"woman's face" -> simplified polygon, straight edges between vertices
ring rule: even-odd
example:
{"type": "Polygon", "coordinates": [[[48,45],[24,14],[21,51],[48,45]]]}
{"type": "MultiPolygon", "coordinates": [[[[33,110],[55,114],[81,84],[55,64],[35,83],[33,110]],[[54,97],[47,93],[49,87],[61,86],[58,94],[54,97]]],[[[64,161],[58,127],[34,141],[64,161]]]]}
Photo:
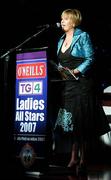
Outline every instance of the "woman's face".
{"type": "Polygon", "coordinates": [[[75,27],[75,23],[73,21],[71,17],[71,15],[63,14],[61,18],[61,26],[64,31],[67,32],[71,30],[75,27]]]}

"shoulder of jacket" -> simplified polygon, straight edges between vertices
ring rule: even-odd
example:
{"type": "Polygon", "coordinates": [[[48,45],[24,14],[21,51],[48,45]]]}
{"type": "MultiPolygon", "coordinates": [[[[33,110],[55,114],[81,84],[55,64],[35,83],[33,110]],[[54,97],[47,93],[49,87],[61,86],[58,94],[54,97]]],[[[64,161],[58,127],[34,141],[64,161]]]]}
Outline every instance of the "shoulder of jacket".
{"type": "Polygon", "coordinates": [[[74,34],[74,35],[78,35],[89,36],[89,33],[79,28],[76,28],[74,34]]]}

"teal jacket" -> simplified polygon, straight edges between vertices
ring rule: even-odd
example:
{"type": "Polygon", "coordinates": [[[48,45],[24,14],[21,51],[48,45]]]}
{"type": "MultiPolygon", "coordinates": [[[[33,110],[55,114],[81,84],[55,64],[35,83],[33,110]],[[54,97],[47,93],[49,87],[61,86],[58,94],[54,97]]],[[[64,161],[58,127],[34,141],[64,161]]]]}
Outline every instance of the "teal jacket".
{"type": "MultiPolygon", "coordinates": [[[[90,37],[88,33],[83,31],[80,29],[76,28],[74,32],[73,39],[71,45],[71,55],[75,57],[83,58],[83,62],[76,68],[83,74],[89,69],[90,69],[91,66],[94,61],[94,52],[92,44],[90,37]]],[[[57,52],[57,56],[60,50],[65,37],[65,33],[60,39],[58,42],[57,52]]]]}

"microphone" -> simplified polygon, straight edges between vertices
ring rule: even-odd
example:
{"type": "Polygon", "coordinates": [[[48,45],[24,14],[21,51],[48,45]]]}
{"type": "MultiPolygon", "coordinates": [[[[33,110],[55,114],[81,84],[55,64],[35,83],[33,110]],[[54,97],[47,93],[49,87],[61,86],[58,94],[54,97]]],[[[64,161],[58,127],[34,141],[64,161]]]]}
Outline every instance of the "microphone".
{"type": "Polygon", "coordinates": [[[37,26],[36,28],[47,28],[54,27],[57,28],[55,27],[60,28],[61,26],[62,25],[58,22],[54,24],[46,24],[37,26]]]}

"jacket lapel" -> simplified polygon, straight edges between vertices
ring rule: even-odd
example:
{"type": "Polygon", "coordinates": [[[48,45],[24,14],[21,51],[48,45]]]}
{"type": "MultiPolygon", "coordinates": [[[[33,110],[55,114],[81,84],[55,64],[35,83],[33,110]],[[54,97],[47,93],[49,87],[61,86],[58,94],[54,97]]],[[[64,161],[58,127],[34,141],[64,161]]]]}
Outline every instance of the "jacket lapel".
{"type": "Polygon", "coordinates": [[[73,47],[80,37],[82,32],[82,30],[77,28],[76,30],[75,28],[75,30],[72,42],[71,46],[71,50],[73,47]]]}
{"type": "MultiPolygon", "coordinates": [[[[84,32],[80,29],[76,28],[74,33],[72,42],[71,47],[71,51],[73,47],[77,41],[80,37],[82,32],[84,32]]],[[[62,45],[64,39],[65,33],[61,38],[59,42],[58,50],[57,53],[58,53],[62,45]]]]}

